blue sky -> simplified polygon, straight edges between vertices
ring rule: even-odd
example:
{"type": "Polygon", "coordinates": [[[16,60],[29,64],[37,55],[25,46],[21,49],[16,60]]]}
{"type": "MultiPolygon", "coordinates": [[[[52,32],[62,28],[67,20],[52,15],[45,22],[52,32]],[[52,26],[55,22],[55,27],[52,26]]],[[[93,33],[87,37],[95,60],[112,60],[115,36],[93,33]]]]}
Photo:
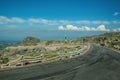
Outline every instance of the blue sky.
{"type": "Polygon", "coordinates": [[[27,36],[33,36],[38,37],[42,39],[62,39],[62,38],[65,34],[69,35],[70,39],[73,38],[75,38],[83,36],[95,35],[106,32],[116,31],[120,31],[120,5],[120,0],[0,0],[0,35],[1,39],[0,40],[20,40],[27,36]]]}

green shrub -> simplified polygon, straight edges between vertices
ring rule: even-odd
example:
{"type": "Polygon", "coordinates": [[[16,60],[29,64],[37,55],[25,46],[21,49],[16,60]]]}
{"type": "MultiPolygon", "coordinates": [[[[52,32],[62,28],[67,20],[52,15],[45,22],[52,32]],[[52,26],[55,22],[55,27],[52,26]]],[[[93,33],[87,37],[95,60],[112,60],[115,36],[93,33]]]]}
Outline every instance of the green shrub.
{"type": "Polygon", "coordinates": [[[53,41],[48,41],[44,44],[49,45],[53,43],[53,41]]]}
{"type": "Polygon", "coordinates": [[[37,45],[38,42],[39,44],[40,40],[40,39],[33,37],[29,36],[27,37],[22,41],[22,45],[26,46],[37,45]]]}
{"type": "Polygon", "coordinates": [[[2,62],[3,64],[7,64],[9,61],[9,59],[7,58],[2,58],[2,62]]]}

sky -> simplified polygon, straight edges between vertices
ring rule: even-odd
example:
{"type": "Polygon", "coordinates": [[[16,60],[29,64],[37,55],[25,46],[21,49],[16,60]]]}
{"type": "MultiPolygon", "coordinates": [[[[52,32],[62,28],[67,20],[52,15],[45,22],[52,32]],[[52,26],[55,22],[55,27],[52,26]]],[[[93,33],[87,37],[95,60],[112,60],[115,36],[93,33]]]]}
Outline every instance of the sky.
{"type": "Polygon", "coordinates": [[[0,0],[0,40],[21,40],[25,37],[27,36],[31,36],[38,37],[44,40],[59,39],[64,39],[64,35],[66,35],[67,34],[69,39],[72,39],[85,36],[97,35],[102,33],[109,32],[120,32],[120,0],[0,0]]]}

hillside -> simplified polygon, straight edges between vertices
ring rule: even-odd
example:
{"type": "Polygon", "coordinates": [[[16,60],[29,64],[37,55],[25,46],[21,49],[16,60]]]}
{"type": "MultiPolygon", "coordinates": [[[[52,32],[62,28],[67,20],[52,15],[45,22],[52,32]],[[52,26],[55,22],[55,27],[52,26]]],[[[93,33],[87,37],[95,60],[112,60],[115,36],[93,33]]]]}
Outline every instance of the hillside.
{"type": "Polygon", "coordinates": [[[105,47],[117,50],[120,50],[120,32],[112,32],[110,33],[105,33],[100,35],[94,36],[92,36],[85,37],[79,38],[75,40],[79,42],[80,41],[84,43],[94,43],[102,46],[106,46],[105,47]]]}
{"type": "Polygon", "coordinates": [[[33,64],[40,63],[52,62],[67,59],[72,58],[83,55],[89,48],[89,44],[95,44],[106,47],[112,49],[117,50],[119,53],[120,49],[120,32],[115,32],[117,33],[107,33],[100,35],[94,36],[84,37],[74,40],[66,40],[60,41],[56,40],[48,41],[42,41],[39,39],[34,37],[30,37],[30,36],[25,38],[20,45],[14,46],[10,46],[3,49],[0,53],[1,54],[0,57],[1,68],[6,68],[17,67],[29,65],[33,64]]]}
{"type": "Polygon", "coordinates": [[[0,56],[1,62],[1,68],[9,68],[18,67],[40,63],[52,62],[66,59],[82,55],[88,48],[88,45],[84,45],[80,43],[77,43],[77,44],[73,42],[68,41],[64,40],[66,41],[54,41],[56,40],[48,41],[41,41],[37,38],[33,37],[26,37],[22,42],[20,45],[16,46],[10,46],[3,49],[0,54],[2,55],[0,56]]]}

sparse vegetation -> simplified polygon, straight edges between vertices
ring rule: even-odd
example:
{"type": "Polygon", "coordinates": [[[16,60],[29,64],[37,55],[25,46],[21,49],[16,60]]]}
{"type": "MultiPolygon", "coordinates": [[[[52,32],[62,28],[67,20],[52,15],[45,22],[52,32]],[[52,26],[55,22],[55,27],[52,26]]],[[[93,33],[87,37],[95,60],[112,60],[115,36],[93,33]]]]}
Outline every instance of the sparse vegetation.
{"type": "Polygon", "coordinates": [[[39,44],[40,40],[40,39],[33,37],[28,36],[28,37],[25,38],[22,43],[24,46],[37,45],[38,42],[39,44]]]}
{"type": "Polygon", "coordinates": [[[81,41],[79,42],[88,43],[93,43],[97,44],[110,48],[118,50],[120,50],[120,32],[114,32],[110,33],[106,33],[101,35],[95,36],[84,37],[76,39],[76,42],[81,41]]]}
{"type": "Polygon", "coordinates": [[[48,41],[47,40],[45,44],[48,45],[52,44],[54,42],[49,40],[48,41]]]}
{"type": "Polygon", "coordinates": [[[7,64],[9,61],[9,59],[7,58],[2,58],[2,62],[3,64],[7,64]]]}

